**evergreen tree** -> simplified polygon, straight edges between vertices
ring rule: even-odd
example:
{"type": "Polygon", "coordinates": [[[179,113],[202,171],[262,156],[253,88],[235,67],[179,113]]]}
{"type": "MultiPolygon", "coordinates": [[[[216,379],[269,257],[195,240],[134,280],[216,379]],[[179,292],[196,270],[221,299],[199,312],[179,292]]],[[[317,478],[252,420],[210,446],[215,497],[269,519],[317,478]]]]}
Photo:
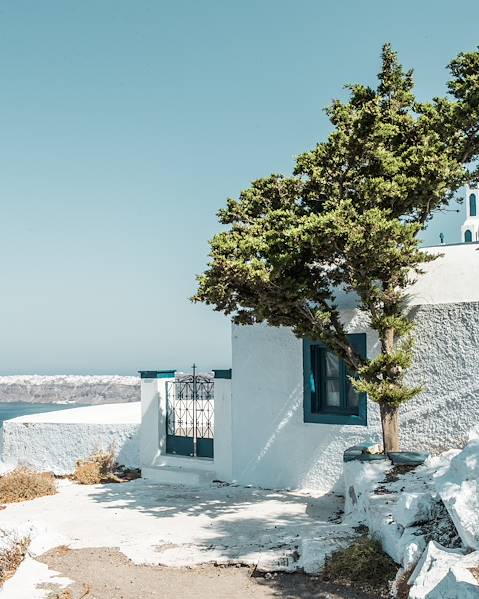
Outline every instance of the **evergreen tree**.
{"type": "Polygon", "coordinates": [[[291,327],[296,336],[321,340],[339,355],[356,375],[352,381],[357,390],[368,394],[380,407],[385,451],[399,451],[399,406],[419,393],[421,388],[408,386],[405,375],[412,362],[412,324],[407,311],[407,288],[432,256],[421,249],[418,237],[435,211],[445,208],[458,188],[478,175],[467,168],[479,153],[479,52],[460,54],[451,64],[450,98],[435,98],[429,103],[419,103],[414,96],[412,71],[405,71],[388,43],[382,49],[382,65],[376,90],[360,84],[347,86],[351,96],[347,102],[336,100],[326,111],[334,128],[327,140],[298,157],[292,176],[275,174],[256,181],[218,212],[219,221],[228,228],[211,239],[211,260],[205,273],[198,277],[199,287],[193,299],[211,304],[240,324],[266,323],[291,327]],[[367,359],[358,355],[349,341],[335,297],[339,290],[353,295],[380,340],[379,356],[367,359]]]}

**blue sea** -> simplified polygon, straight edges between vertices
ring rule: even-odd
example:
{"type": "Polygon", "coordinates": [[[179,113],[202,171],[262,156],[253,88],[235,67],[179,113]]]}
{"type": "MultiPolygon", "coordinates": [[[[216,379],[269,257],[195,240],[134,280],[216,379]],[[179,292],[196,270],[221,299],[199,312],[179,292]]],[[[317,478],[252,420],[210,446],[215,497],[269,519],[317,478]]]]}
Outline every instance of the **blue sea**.
{"type": "Polygon", "coordinates": [[[0,402],[0,427],[3,423],[3,421],[20,416],[66,409],[68,409],[81,406],[83,404],[60,404],[38,403],[16,403],[12,402],[4,403],[0,402]]]}

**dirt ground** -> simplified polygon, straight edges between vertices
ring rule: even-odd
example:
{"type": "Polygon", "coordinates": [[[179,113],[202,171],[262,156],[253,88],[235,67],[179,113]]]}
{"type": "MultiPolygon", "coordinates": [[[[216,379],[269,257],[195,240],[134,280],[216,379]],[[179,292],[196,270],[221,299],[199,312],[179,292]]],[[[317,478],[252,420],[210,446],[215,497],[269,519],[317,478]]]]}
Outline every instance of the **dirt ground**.
{"type": "MultiPolygon", "coordinates": [[[[73,599],[164,599],[168,598],[191,599],[239,599],[252,598],[256,599],[271,598],[294,599],[376,599],[371,596],[360,594],[348,589],[342,589],[322,583],[316,579],[302,574],[278,574],[267,577],[255,575],[249,567],[217,567],[209,565],[190,569],[135,565],[116,549],[78,549],[58,548],[43,555],[39,560],[76,583],[70,588],[73,599]]],[[[54,591],[50,597],[63,597],[54,591]]]]}

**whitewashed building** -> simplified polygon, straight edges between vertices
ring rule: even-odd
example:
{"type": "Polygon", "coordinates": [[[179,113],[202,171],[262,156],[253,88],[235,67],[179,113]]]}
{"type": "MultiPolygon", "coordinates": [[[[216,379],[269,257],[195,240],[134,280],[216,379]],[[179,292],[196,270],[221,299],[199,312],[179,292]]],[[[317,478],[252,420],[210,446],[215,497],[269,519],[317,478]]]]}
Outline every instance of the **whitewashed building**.
{"type": "MultiPolygon", "coordinates": [[[[232,326],[232,371],[215,371],[214,400],[203,398],[196,404],[179,390],[174,371],[142,372],[142,407],[141,457],[144,475],[159,481],[195,483],[215,479],[272,488],[307,488],[325,491],[333,488],[340,478],[343,450],[367,440],[381,440],[378,405],[358,395],[349,386],[345,366],[321,344],[297,339],[288,328],[260,326],[232,326]],[[175,436],[190,438],[185,447],[182,440],[175,446],[175,436]],[[202,439],[214,437],[206,450],[202,439]],[[183,407],[173,412],[182,401],[183,407]]],[[[416,323],[415,361],[409,377],[411,383],[425,385],[426,391],[401,408],[402,449],[438,452],[463,442],[468,432],[479,420],[479,243],[473,242],[429,248],[429,252],[443,256],[425,266],[425,272],[410,290],[410,314],[416,323]]],[[[367,326],[365,317],[357,309],[350,295],[339,298],[343,319],[358,348],[371,358],[378,351],[377,336],[367,326]]],[[[477,190],[468,190],[467,218],[462,231],[463,239],[477,239],[478,218],[470,195],[477,197],[477,190]]]]}
{"type": "Polygon", "coordinates": [[[479,196],[478,193],[478,188],[472,188],[466,185],[466,219],[461,228],[461,239],[466,243],[474,241],[479,241],[479,217],[477,204],[479,196]]]}

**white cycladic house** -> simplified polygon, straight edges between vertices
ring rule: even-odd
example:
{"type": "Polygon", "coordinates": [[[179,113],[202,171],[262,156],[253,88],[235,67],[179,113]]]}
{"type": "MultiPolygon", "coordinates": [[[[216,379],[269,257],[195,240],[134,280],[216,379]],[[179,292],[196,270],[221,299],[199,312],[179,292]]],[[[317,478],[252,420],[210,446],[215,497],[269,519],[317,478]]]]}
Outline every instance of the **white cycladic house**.
{"type": "MultiPolygon", "coordinates": [[[[345,365],[320,343],[296,338],[287,327],[256,326],[232,326],[232,371],[215,371],[213,404],[197,390],[198,403],[188,400],[187,382],[175,382],[175,371],[142,372],[142,394],[143,416],[141,438],[141,456],[144,476],[163,482],[197,483],[217,479],[270,488],[305,488],[323,491],[333,489],[341,477],[343,452],[347,448],[365,441],[382,440],[378,405],[350,389],[345,365]],[[214,440],[203,444],[203,437],[211,438],[214,427],[214,440]],[[195,408],[196,429],[191,425],[195,408]],[[204,412],[210,412],[205,425],[204,412]]],[[[479,243],[468,243],[430,248],[429,252],[443,255],[425,266],[425,272],[410,289],[409,313],[416,323],[415,361],[409,376],[410,383],[425,385],[425,391],[401,408],[402,449],[438,452],[462,443],[472,427],[479,423],[479,243]]],[[[346,295],[338,299],[343,319],[357,347],[369,357],[378,352],[378,339],[351,297],[346,295]]]]}

